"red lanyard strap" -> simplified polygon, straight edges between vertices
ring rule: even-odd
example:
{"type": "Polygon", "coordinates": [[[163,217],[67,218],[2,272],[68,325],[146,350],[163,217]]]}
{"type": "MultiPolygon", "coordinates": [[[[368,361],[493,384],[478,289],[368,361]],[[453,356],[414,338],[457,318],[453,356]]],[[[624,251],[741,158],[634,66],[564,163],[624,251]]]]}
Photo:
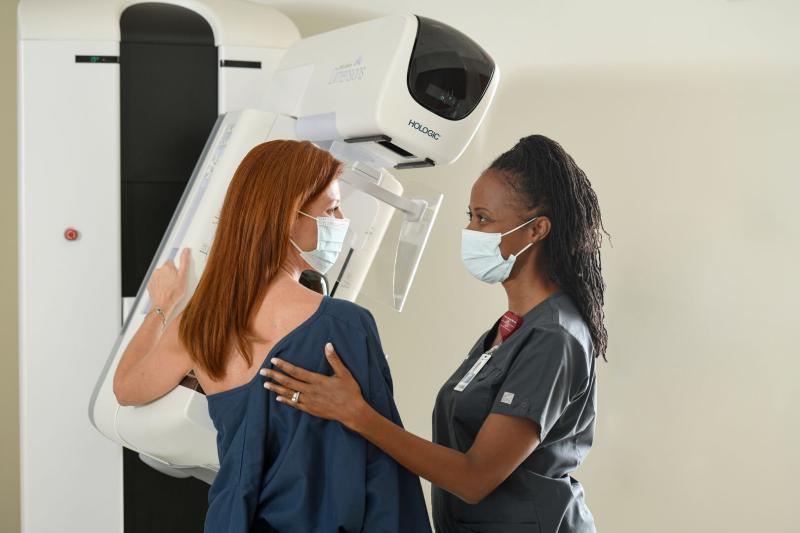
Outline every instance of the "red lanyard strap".
{"type": "Polygon", "coordinates": [[[502,342],[504,341],[521,326],[523,319],[522,317],[508,310],[500,319],[499,330],[502,342]]]}

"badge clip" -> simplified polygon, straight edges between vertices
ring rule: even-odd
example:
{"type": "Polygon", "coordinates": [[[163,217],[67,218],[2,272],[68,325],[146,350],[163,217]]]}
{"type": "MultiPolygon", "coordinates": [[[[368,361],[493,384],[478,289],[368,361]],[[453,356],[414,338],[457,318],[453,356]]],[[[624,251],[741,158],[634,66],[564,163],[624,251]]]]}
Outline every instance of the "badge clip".
{"type": "Polygon", "coordinates": [[[480,356],[473,366],[454,388],[455,391],[460,392],[464,391],[489,360],[495,351],[499,348],[500,344],[498,344],[480,356]]]}

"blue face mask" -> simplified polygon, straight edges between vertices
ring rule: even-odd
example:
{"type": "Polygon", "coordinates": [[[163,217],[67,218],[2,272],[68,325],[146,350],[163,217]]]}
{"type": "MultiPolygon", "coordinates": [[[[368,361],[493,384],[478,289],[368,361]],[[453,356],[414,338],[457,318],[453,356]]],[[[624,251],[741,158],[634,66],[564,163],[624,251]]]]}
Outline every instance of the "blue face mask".
{"type": "Polygon", "coordinates": [[[349,226],[349,219],[341,219],[334,217],[314,217],[299,210],[302,215],[317,221],[317,240],[316,249],[309,251],[303,251],[294,241],[290,239],[291,244],[297,249],[303,259],[311,268],[324,275],[335,263],[342,248],[349,226]]]}
{"type": "Polygon", "coordinates": [[[537,216],[505,233],[492,233],[463,229],[461,250],[462,260],[466,268],[473,276],[482,281],[493,284],[505,281],[509,276],[517,257],[531,247],[535,243],[530,243],[516,254],[511,254],[507,259],[503,258],[500,249],[502,237],[518,230],[538,218],[537,216]]]}

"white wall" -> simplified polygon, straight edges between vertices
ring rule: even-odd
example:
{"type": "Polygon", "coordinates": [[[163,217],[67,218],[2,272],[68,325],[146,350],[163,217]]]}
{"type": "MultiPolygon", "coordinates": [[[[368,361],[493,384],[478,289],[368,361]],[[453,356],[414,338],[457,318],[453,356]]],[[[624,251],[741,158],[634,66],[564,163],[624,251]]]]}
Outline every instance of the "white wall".
{"type": "Polygon", "coordinates": [[[430,414],[436,393],[480,333],[505,310],[502,290],[475,282],[460,264],[459,245],[471,183],[491,160],[526,134],[541,133],[560,141],[587,173],[597,191],[613,247],[606,243],[602,262],[608,287],[606,313],[610,337],[609,364],[600,364],[599,421],[595,448],[576,477],[583,482],[600,531],[619,533],[799,531],[794,512],[800,466],[800,423],[789,402],[799,393],[800,353],[796,344],[800,282],[793,273],[800,258],[800,225],[794,204],[800,196],[800,181],[794,155],[800,135],[800,25],[797,4],[773,1],[547,2],[365,1],[272,3],[289,15],[306,35],[388,13],[411,12],[443,20],[474,37],[495,57],[505,74],[488,122],[463,158],[451,167],[397,174],[400,179],[425,181],[445,192],[445,203],[405,311],[400,316],[383,307],[373,307],[393,371],[399,408],[409,429],[430,437],[430,414]]]}

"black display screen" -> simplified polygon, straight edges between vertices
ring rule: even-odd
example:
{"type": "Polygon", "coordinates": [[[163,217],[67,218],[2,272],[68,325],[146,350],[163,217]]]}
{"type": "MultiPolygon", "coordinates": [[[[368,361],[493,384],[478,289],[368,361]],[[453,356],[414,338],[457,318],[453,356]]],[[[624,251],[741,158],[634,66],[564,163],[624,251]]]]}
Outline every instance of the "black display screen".
{"type": "Polygon", "coordinates": [[[423,17],[417,16],[419,22],[416,40],[412,51],[408,74],[408,87],[412,96],[420,105],[446,119],[455,120],[463,119],[472,112],[481,100],[494,74],[495,64],[491,57],[477,44],[459,31],[443,23],[423,17]]]}

